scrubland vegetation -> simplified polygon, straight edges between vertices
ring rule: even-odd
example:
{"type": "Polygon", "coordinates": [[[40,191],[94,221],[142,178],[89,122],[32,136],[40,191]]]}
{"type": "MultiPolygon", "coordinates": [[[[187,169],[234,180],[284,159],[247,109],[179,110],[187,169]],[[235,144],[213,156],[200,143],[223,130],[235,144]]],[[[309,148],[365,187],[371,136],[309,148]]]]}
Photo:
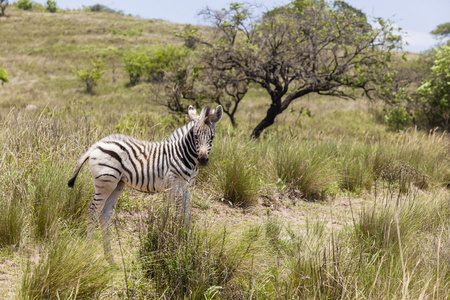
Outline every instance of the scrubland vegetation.
{"type": "MultiPolygon", "coordinates": [[[[249,134],[263,117],[270,103],[267,93],[259,86],[251,86],[235,115],[236,127],[225,118],[218,124],[209,165],[201,169],[191,193],[193,220],[191,231],[186,232],[177,222],[173,208],[166,194],[144,194],[128,189],[121,195],[113,223],[113,252],[116,264],[111,268],[104,256],[100,237],[86,238],[86,208],[93,195],[92,178],[85,167],[72,190],[67,187],[67,181],[78,158],[93,143],[110,133],[123,133],[145,140],[161,140],[187,121],[183,115],[173,114],[154,101],[155,89],[165,89],[160,77],[166,75],[163,46],[178,47],[185,43],[172,32],[184,30],[184,25],[132,17],[113,12],[67,11],[47,12],[34,6],[31,11],[9,6],[1,19],[0,67],[5,70],[9,81],[0,86],[0,182],[0,297],[7,299],[357,299],[447,299],[450,289],[450,138],[444,130],[418,128],[390,113],[392,107],[382,102],[361,97],[356,100],[346,100],[313,94],[298,99],[255,141],[249,134]],[[159,54],[147,63],[153,71],[133,67],[130,53],[151,53],[159,54]],[[88,78],[96,58],[100,80],[89,88],[83,78],[88,78]]],[[[398,70],[409,68],[420,70],[412,65],[399,65],[398,70]]],[[[182,58],[185,53],[173,51],[173,57],[182,58]]]]}

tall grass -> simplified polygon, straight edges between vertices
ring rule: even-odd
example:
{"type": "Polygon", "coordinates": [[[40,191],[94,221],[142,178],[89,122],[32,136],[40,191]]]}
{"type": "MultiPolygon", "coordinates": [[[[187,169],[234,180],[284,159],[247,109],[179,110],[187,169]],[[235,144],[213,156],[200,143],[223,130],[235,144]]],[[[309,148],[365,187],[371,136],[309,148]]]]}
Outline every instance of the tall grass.
{"type": "Polygon", "coordinates": [[[447,291],[450,284],[447,263],[440,264],[450,259],[448,252],[442,246],[448,239],[443,235],[448,229],[449,222],[447,218],[449,211],[445,198],[437,197],[430,202],[412,193],[405,195],[397,186],[393,192],[391,186],[386,186],[382,198],[369,209],[363,209],[355,228],[358,247],[354,248],[354,254],[367,258],[362,261],[362,268],[368,265],[369,272],[363,269],[359,270],[359,276],[364,278],[371,295],[378,297],[418,297],[418,295],[436,295],[437,290],[443,287],[447,291]]]}
{"type": "Polygon", "coordinates": [[[111,278],[111,268],[103,257],[103,252],[94,239],[86,240],[75,233],[67,231],[61,231],[53,242],[47,245],[45,253],[34,266],[29,260],[22,281],[20,296],[23,299],[87,299],[98,298],[101,293],[107,289],[111,278]]]}
{"type": "Polygon", "coordinates": [[[213,291],[217,292],[226,288],[233,279],[241,266],[242,261],[249,255],[250,244],[254,241],[250,239],[244,243],[230,240],[226,228],[218,229],[207,224],[193,226],[188,232],[175,215],[172,206],[168,202],[150,210],[148,221],[148,233],[141,242],[140,257],[145,274],[154,285],[157,296],[166,299],[204,299],[213,291]]]}
{"type": "Polygon", "coordinates": [[[17,246],[20,244],[22,236],[24,232],[26,224],[26,215],[21,203],[13,198],[3,198],[3,196],[0,200],[0,248],[11,246],[17,246]]]}
{"type": "Polygon", "coordinates": [[[288,139],[282,143],[276,145],[274,156],[274,166],[276,175],[279,178],[293,189],[299,190],[306,199],[324,199],[337,179],[336,169],[333,162],[332,149],[326,144],[316,145],[318,144],[307,142],[299,142],[295,140],[288,139]]]}
{"type": "Polygon", "coordinates": [[[26,228],[28,224],[27,195],[27,188],[20,179],[25,176],[26,172],[15,167],[8,167],[14,165],[14,161],[9,153],[4,153],[1,160],[0,167],[2,174],[0,174],[0,180],[4,186],[0,191],[0,248],[11,246],[19,246],[22,240],[22,238],[26,233],[26,228]]]}
{"type": "Polygon", "coordinates": [[[92,186],[87,184],[86,180],[81,179],[79,184],[73,189],[68,189],[65,183],[70,175],[70,169],[66,166],[46,161],[42,161],[36,168],[36,172],[32,181],[32,188],[34,191],[34,199],[32,204],[33,216],[33,226],[36,237],[40,239],[47,239],[59,221],[68,225],[78,225],[83,224],[86,217],[86,208],[90,200],[92,193],[92,186]]]}
{"type": "MultiPolygon", "coordinates": [[[[198,184],[192,188],[202,190],[201,196],[213,195],[212,199],[229,201],[235,206],[256,206],[260,189],[270,192],[280,186],[278,178],[291,190],[298,190],[307,199],[324,199],[342,190],[349,190],[351,195],[364,195],[363,190],[377,195],[376,206],[367,206],[355,219],[355,224],[331,231],[319,222],[292,227],[281,218],[268,218],[266,223],[249,224],[250,230],[238,228],[245,225],[217,225],[194,223],[190,232],[179,226],[172,210],[156,206],[149,213],[148,233],[138,250],[144,277],[135,280],[145,283],[131,289],[143,289],[129,295],[148,297],[201,299],[208,297],[264,299],[270,298],[356,298],[362,296],[369,298],[396,298],[408,295],[433,295],[432,289],[440,291],[440,298],[450,285],[446,263],[450,260],[450,254],[443,245],[447,242],[449,206],[444,197],[431,199],[433,189],[447,186],[448,138],[435,132],[429,135],[417,133],[378,140],[372,138],[346,139],[279,136],[252,142],[238,132],[228,131],[214,141],[209,167],[200,170],[198,184]]],[[[74,189],[67,189],[66,183],[78,155],[103,133],[86,128],[92,123],[89,116],[85,125],[78,122],[63,124],[64,113],[60,116],[36,114],[27,117],[19,113],[5,120],[5,131],[2,136],[2,178],[6,188],[2,192],[1,210],[8,213],[0,215],[0,235],[3,246],[24,245],[23,241],[42,246],[44,242],[55,247],[54,253],[47,249],[37,266],[30,265],[24,276],[21,293],[30,297],[80,297],[81,293],[90,293],[88,297],[96,297],[105,291],[100,284],[89,292],[80,292],[82,288],[89,289],[89,283],[81,281],[79,286],[58,274],[73,269],[88,276],[91,271],[68,263],[60,252],[72,253],[63,246],[61,232],[65,228],[71,231],[82,229],[86,206],[92,195],[92,183],[87,172],[82,172],[74,189]],[[81,138],[75,137],[70,128],[74,129],[81,138]],[[53,269],[55,264],[62,268],[53,269]]],[[[128,128],[123,123],[120,128],[131,134],[155,138],[165,135],[155,126],[146,130],[154,121],[147,118],[137,127],[128,128]]],[[[173,127],[173,119],[168,119],[163,131],[173,127]]]]}
{"type": "Polygon", "coordinates": [[[224,137],[220,140],[214,142],[213,148],[210,160],[210,165],[205,169],[200,169],[199,181],[201,185],[214,186],[213,193],[221,200],[238,207],[249,207],[257,204],[257,193],[259,185],[257,177],[259,172],[256,169],[258,159],[254,155],[254,149],[251,142],[245,141],[244,136],[243,139],[224,137]]]}
{"type": "Polygon", "coordinates": [[[303,227],[293,229],[279,218],[268,218],[266,225],[265,249],[267,259],[271,261],[271,267],[265,268],[261,265],[258,289],[252,292],[256,299],[274,298],[298,299],[361,299],[383,299],[418,298],[425,297],[445,299],[450,287],[449,266],[449,252],[444,245],[448,242],[447,232],[450,224],[448,220],[449,206],[447,197],[436,197],[431,203],[414,193],[405,194],[397,187],[386,185],[379,189],[382,196],[359,213],[359,217],[342,229],[333,230],[331,234],[326,232],[323,223],[308,223],[303,227]]]}
{"type": "Polygon", "coordinates": [[[339,165],[338,167],[340,175],[339,186],[341,189],[359,193],[365,190],[370,191],[374,182],[372,158],[373,153],[373,149],[370,145],[359,143],[346,143],[338,147],[339,156],[340,156],[338,161],[339,165]]]}

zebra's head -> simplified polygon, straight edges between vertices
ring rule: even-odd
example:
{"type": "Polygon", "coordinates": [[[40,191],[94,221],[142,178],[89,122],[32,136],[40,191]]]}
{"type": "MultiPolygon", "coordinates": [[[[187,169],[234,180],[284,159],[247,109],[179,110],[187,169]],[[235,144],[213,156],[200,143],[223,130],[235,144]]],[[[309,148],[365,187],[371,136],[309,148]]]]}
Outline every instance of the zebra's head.
{"type": "Polygon", "coordinates": [[[193,133],[194,145],[198,154],[198,161],[200,166],[206,166],[209,160],[209,154],[211,150],[212,143],[215,133],[215,124],[221,120],[223,113],[223,109],[221,105],[217,105],[216,109],[212,109],[211,107],[207,106],[204,107],[199,116],[196,110],[193,106],[189,106],[188,113],[191,120],[195,122],[193,129],[193,133]]]}

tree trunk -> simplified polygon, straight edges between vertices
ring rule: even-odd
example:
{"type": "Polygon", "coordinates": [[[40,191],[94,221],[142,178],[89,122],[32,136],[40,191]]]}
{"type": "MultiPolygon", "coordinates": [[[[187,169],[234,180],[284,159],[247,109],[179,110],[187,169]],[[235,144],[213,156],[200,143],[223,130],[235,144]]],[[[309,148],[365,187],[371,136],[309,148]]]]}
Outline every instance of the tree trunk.
{"type": "Polygon", "coordinates": [[[276,96],[272,98],[272,103],[270,107],[267,112],[266,116],[254,129],[250,137],[254,139],[258,139],[263,130],[270,126],[274,124],[275,119],[277,115],[281,114],[291,103],[294,100],[315,91],[311,88],[307,88],[288,95],[282,102],[281,98],[284,94],[276,96]]]}
{"type": "Polygon", "coordinates": [[[275,119],[278,114],[282,112],[281,110],[280,112],[280,106],[275,104],[272,104],[268,110],[266,116],[254,129],[251,135],[251,138],[255,139],[259,138],[260,135],[264,129],[274,124],[275,119]]]}

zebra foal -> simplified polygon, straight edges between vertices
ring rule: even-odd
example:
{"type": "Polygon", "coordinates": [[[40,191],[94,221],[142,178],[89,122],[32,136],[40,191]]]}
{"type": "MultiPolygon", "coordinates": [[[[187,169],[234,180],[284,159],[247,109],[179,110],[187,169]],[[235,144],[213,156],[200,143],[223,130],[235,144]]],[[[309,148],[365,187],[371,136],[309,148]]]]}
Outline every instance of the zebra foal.
{"type": "Polygon", "coordinates": [[[198,172],[198,165],[205,166],[208,162],[215,131],[215,124],[221,120],[223,113],[223,109],[220,105],[213,109],[208,106],[204,107],[199,115],[193,106],[189,107],[188,112],[191,122],[186,125],[175,130],[169,138],[160,142],[141,141],[125,135],[116,134],[108,136],[94,144],[79,160],[71,177],[68,182],[68,187],[73,187],[76,178],[83,164],[88,160],[95,188],[94,198],[89,208],[90,220],[94,226],[98,221],[105,236],[105,251],[107,255],[111,250],[109,242],[109,226],[112,214],[118,199],[125,185],[144,192],[160,192],[168,190],[171,200],[177,203],[177,212],[183,216],[185,222],[189,222],[190,217],[189,198],[189,188],[198,172]]]}

